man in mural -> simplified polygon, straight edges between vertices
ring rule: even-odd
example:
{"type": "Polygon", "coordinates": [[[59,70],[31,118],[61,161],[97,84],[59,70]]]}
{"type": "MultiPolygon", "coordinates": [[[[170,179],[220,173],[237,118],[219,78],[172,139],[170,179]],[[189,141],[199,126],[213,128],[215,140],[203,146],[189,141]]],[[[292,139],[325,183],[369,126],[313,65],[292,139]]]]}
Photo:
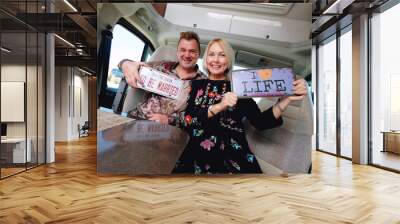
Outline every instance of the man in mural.
{"type": "Polygon", "coordinates": [[[122,71],[127,82],[132,88],[138,88],[137,81],[139,78],[139,72],[140,66],[148,66],[172,76],[176,77],[184,81],[183,88],[183,93],[176,99],[171,99],[154,93],[148,92],[145,93],[144,101],[138,104],[139,105],[128,113],[128,117],[140,119],[147,119],[170,124],[175,125],[177,117],[177,113],[185,109],[187,97],[190,90],[190,80],[207,78],[202,72],[201,72],[196,64],[200,54],[200,44],[198,34],[188,31],[190,32],[181,32],[177,48],[177,54],[178,62],[172,61],[163,61],[147,63],[141,62],[137,62],[127,59],[122,60],[118,65],[119,69],[122,71]]]}

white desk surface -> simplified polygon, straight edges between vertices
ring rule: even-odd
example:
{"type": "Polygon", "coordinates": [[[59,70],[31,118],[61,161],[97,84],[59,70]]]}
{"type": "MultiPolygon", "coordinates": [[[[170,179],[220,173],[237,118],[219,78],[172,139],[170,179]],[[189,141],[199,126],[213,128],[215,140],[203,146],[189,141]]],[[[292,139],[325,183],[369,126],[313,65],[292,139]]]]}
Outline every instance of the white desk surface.
{"type": "MultiPolygon", "coordinates": [[[[25,140],[25,138],[4,138],[6,139],[1,139],[1,143],[17,143],[24,142],[25,140]]],[[[28,140],[29,142],[29,137],[28,140]]]]}

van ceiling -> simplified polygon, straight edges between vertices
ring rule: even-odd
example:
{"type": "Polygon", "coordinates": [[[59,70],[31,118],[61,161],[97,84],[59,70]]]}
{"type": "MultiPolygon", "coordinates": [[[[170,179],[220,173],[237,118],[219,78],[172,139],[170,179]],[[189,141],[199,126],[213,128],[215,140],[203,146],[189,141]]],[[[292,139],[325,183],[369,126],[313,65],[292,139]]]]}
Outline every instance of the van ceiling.
{"type": "Polygon", "coordinates": [[[309,40],[311,29],[311,4],[306,4],[280,3],[281,8],[277,7],[274,8],[272,4],[259,4],[253,3],[225,4],[221,3],[217,4],[207,3],[177,3],[173,4],[169,3],[166,8],[166,12],[164,18],[175,25],[191,28],[195,28],[199,30],[207,30],[252,37],[263,39],[269,39],[282,42],[295,43],[301,42],[309,40]]]}
{"type": "Polygon", "coordinates": [[[193,6],[198,7],[218,8],[231,11],[246,12],[252,13],[258,15],[284,16],[286,18],[296,19],[300,20],[309,21],[311,20],[311,16],[310,12],[307,8],[303,7],[299,4],[289,3],[237,3],[233,4],[213,3],[192,3],[193,6]]]}

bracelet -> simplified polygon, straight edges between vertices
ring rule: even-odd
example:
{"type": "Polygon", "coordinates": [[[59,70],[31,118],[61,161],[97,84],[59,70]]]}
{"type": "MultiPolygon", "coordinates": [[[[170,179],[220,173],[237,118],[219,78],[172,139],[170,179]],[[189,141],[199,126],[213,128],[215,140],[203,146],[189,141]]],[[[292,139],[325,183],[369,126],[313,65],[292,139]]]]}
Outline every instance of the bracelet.
{"type": "Polygon", "coordinates": [[[212,110],[212,107],[214,105],[211,105],[211,106],[209,106],[208,110],[213,116],[217,116],[216,115],[212,110]]]}

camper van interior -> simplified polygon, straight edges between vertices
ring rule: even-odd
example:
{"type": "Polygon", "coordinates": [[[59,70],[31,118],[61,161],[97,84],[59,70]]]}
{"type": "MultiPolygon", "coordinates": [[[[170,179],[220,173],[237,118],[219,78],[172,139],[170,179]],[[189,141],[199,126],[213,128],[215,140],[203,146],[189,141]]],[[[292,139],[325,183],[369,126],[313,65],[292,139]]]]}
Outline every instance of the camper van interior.
{"type": "MultiPolygon", "coordinates": [[[[311,41],[309,37],[311,26],[311,4],[296,4],[292,3],[272,4],[216,4],[212,3],[144,4],[99,4],[98,13],[98,37],[99,54],[109,52],[109,61],[106,57],[98,59],[105,65],[99,73],[99,85],[100,89],[99,102],[101,107],[109,109],[117,114],[124,114],[137,105],[138,91],[126,86],[122,73],[117,67],[119,62],[124,59],[147,62],[161,59],[177,61],[176,56],[176,50],[180,32],[189,31],[194,31],[199,35],[201,52],[197,62],[198,66],[202,71],[203,55],[208,42],[215,38],[222,38],[230,42],[234,49],[235,60],[233,70],[264,68],[278,68],[282,67],[291,68],[299,78],[305,78],[311,74],[311,41]],[[160,49],[169,49],[160,52],[160,49]],[[105,45],[108,40],[110,44],[105,45]]],[[[258,160],[264,164],[262,169],[264,173],[278,173],[283,172],[302,173],[311,172],[311,137],[313,133],[313,117],[311,97],[307,96],[304,102],[299,102],[290,106],[284,116],[285,124],[279,131],[267,131],[259,133],[249,127],[248,139],[258,160]],[[292,140],[284,143],[280,140],[284,135],[292,140]],[[279,160],[284,154],[287,159],[279,160]],[[264,150],[265,146],[272,150],[264,150]]],[[[112,162],[108,160],[103,151],[109,155],[118,151],[107,148],[108,144],[100,136],[98,147],[100,156],[98,167],[100,171],[103,163],[109,166],[112,162]]],[[[256,98],[261,110],[266,110],[276,102],[277,98],[256,98]]],[[[176,156],[169,153],[159,156],[168,160],[163,162],[173,166],[182,151],[178,151],[176,156]]],[[[142,157],[140,161],[148,161],[153,160],[155,156],[149,153],[147,157],[142,157]]],[[[106,110],[102,109],[98,114],[100,128],[103,122],[101,116],[106,110]]],[[[153,174],[162,173],[170,173],[170,169],[148,172],[153,174]]],[[[119,151],[122,159],[116,159],[116,154],[112,158],[117,161],[126,158],[131,158],[119,151]]],[[[180,138],[172,141],[181,141],[184,147],[187,138],[180,138]]],[[[149,148],[144,147],[136,150],[151,152],[149,148]]],[[[109,135],[110,130],[105,130],[105,135],[109,135]]],[[[131,152],[142,156],[141,152],[131,152]]],[[[141,171],[148,174],[142,166],[141,171]]],[[[130,145],[136,144],[130,141],[130,145]]]]}

